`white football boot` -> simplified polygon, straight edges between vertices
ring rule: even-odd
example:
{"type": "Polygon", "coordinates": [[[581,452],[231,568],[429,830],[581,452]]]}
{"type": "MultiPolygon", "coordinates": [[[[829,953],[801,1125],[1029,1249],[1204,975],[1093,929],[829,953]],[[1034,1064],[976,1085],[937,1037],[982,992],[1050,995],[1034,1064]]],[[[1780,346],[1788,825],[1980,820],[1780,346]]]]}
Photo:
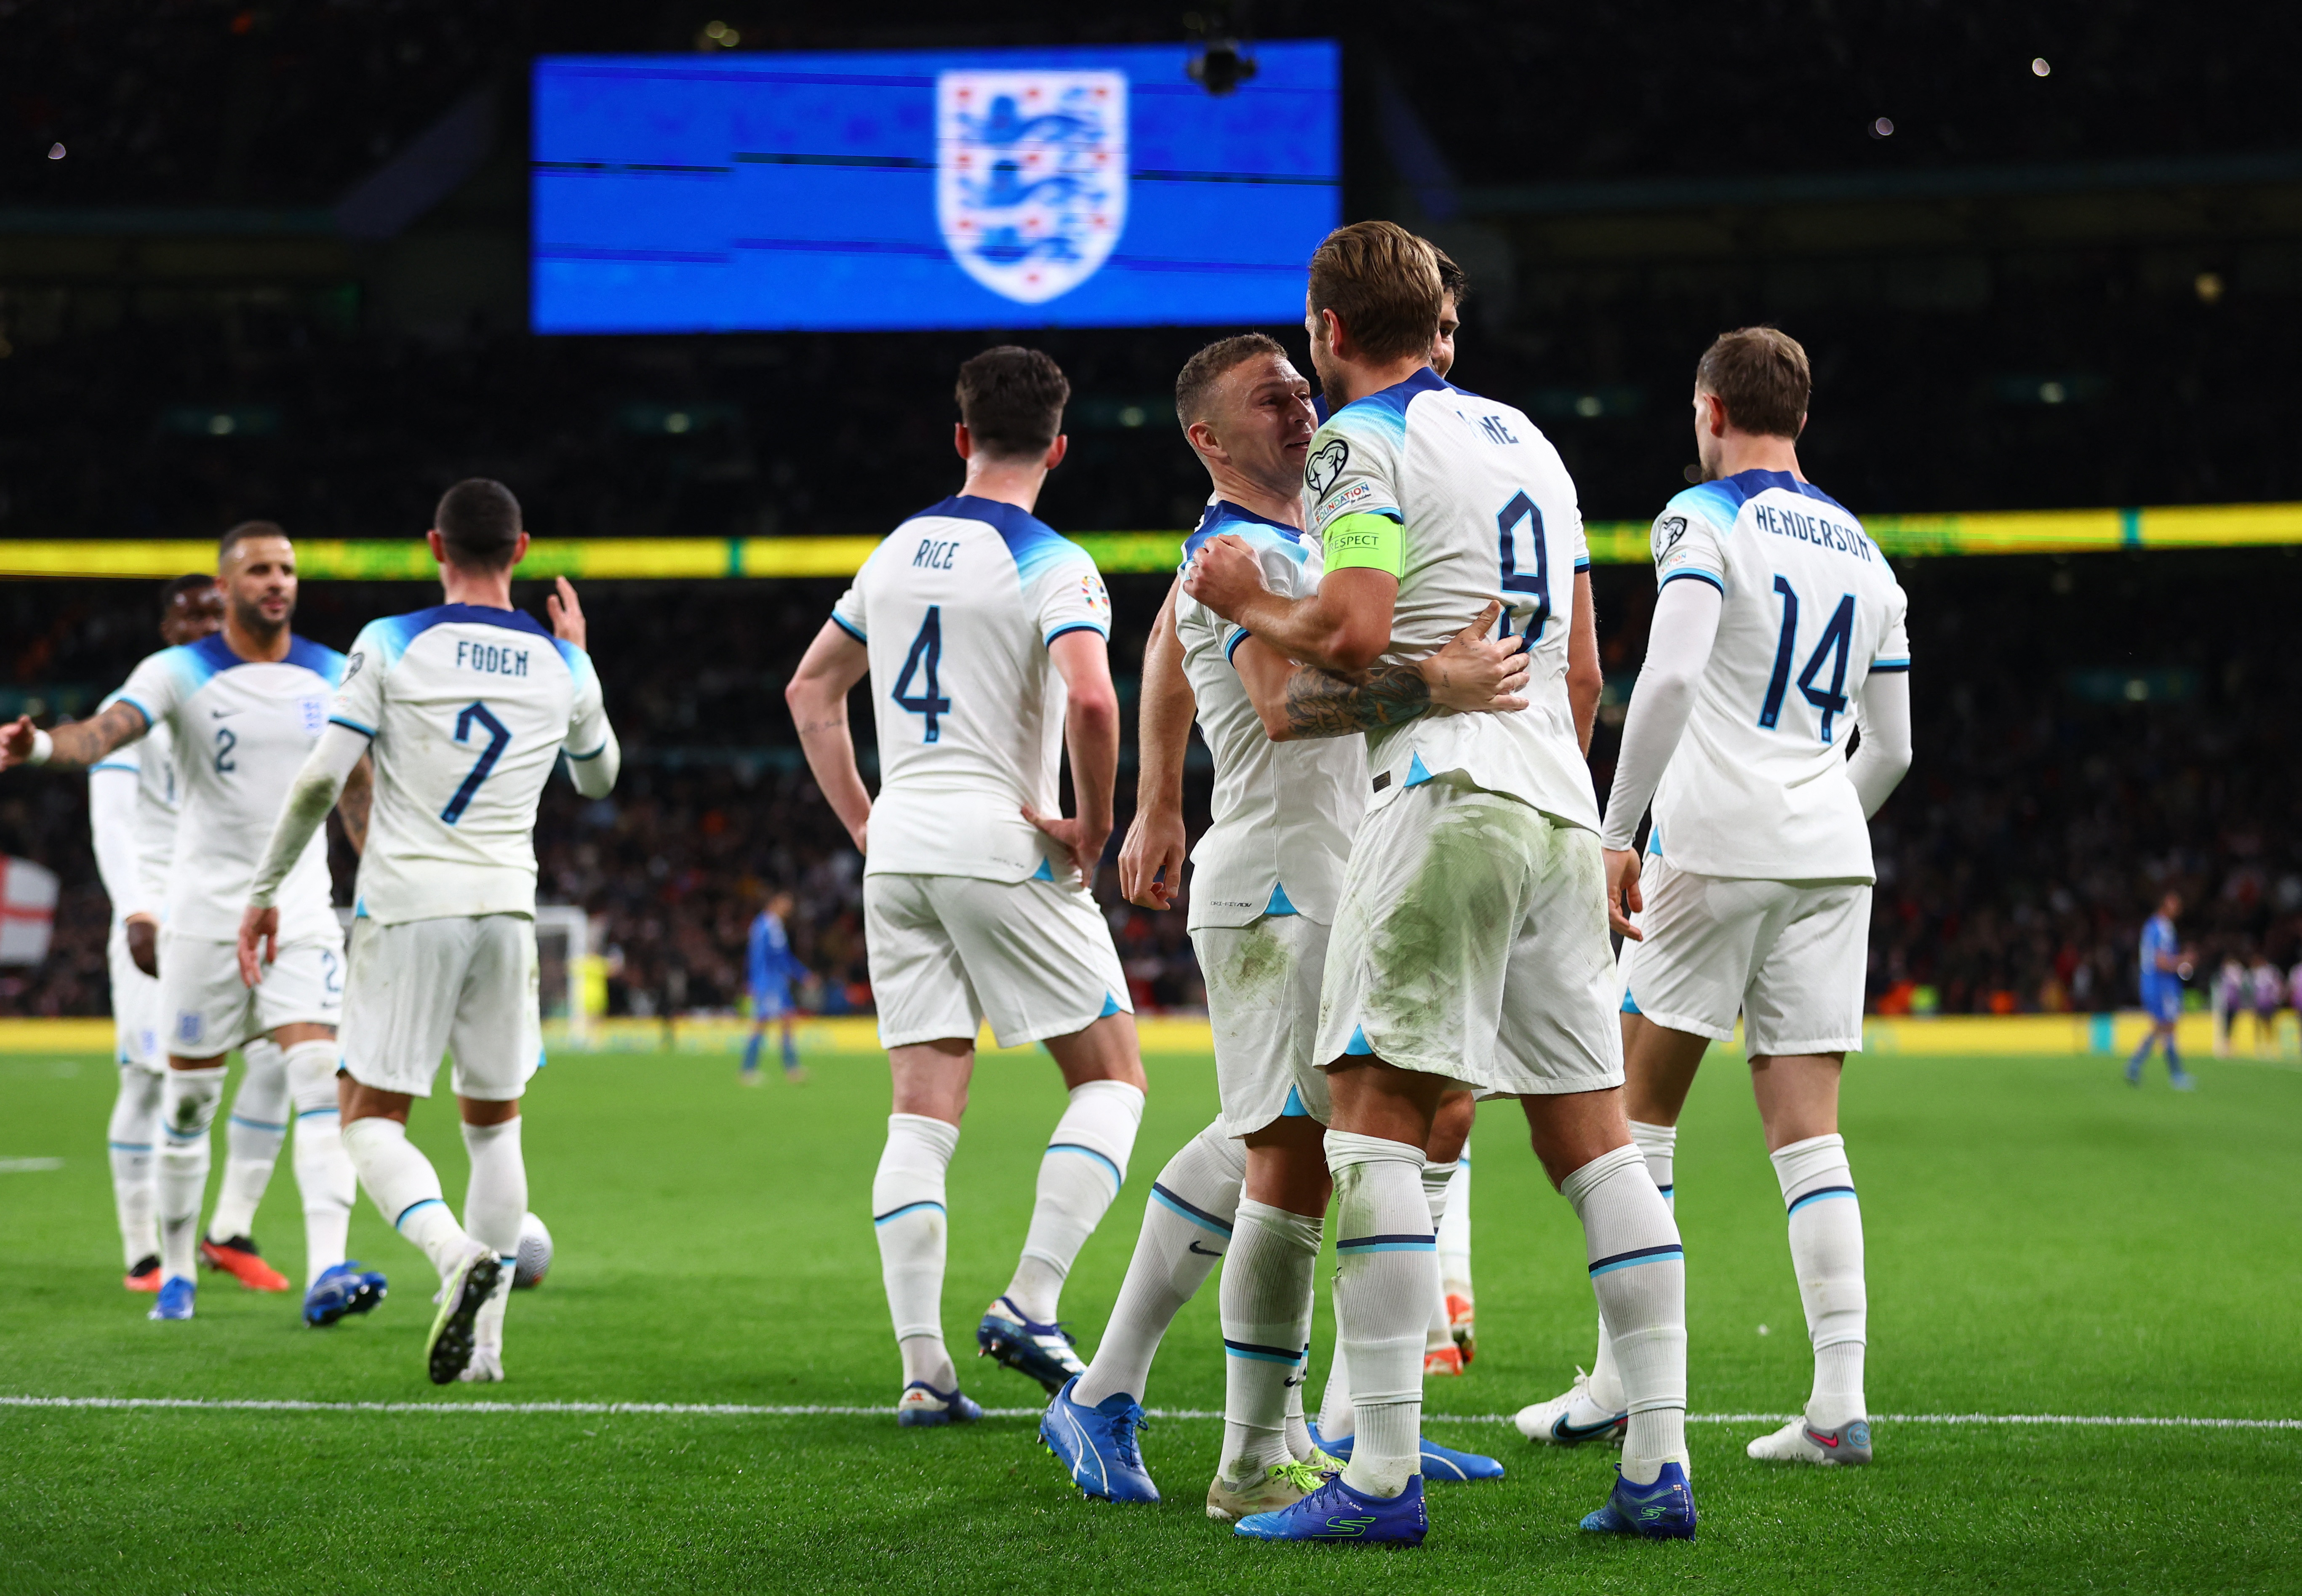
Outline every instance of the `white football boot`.
{"type": "Polygon", "coordinates": [[[1592,1440],[1604,1440],[1619,1446],[1627,1427],[1628,1409],[1613,1409],[1600,1405],[1592,1399],[1588,1375],[1579,1369],[1570,1390],[1557,1398],[1524,1407],[1514,1415],[1513,1424],[1524,1436],[1533,1442],[1572,1447],[1592,1440]]]}

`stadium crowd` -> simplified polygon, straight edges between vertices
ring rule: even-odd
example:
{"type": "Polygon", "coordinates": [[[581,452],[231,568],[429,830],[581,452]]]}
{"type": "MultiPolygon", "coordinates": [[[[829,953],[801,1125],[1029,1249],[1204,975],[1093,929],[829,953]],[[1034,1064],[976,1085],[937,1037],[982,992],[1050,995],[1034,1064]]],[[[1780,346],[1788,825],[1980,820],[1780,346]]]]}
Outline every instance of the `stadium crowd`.
{"type": "MultiPolygon", "coordinates": [[[[2088,1011],[2134,1004],[2138,927],[2166,888],[2184,894],[2183,939],[2198,951],[2197,992],[2225,958],[2302,961],[2302,756],[2281,712],[2302,690],[2284,646],[2277,583],[2260,579],[2277,552],[1908,560],[1919,761],[1873,826],[1880,871],[1869,985],[1872,1008],[1886,1012],[2088,1011]]],[[[839,584],[601,584],[587,594],[596,659],[626,738],[626,773],[612,798],[587,802],[555,782],[538,827],[542,896],[604,918],[611,1012],[642,1015],[736,1007],[746,926],[770,885],[794,890],[793,945],[818,980],[804,1000],[831,1012],[870,1007],[860,918],[860,863],[808,779],[781,702],[781,685],[840,587],[839,584]]],[[[16,782],[0,799],[0,851],[49,861],[65,878],[54,953],[38,969],[0,970],[0,1013],[103,1013],[105,909],[88,849],[82,783],[16,782]]],[[[89,707],[149,648],[149,594],[140,584],[15,584],[0,590],[12,649],[0,699],[89,707]]],[[[1180,910],[1157,914],[1123,905],[1108,861],[1096,894],[1111,912],[1135,999],[1146,1008],[1197,1007],[1204,993],[1180,910]]],[[[1612,779],[1613,730],[1644,647],[1648,576],[1635,567],[1599,567],[1597,595],[1610,690],[1592,757],[1600,793],[1612,779]]],[[[424,601],[407,585],[310,584],[298,628],[341,645],[368,617],[424,601]]],[[[1132,743],[1132,677],[1161,579],[1117,578],[1114,653],[1132,743]]],[[[1131,758],[1119,783],[1122,826],[1131,806],[1131,758]]],[[[858,701],[858,745],[869,748],[869,706],[858,701]]],[[[349,887],[350,855],[338,844],[340,878],[349,887]]],[[[1205,814],[1204,770],[1191,805],[1205,814]]]]}

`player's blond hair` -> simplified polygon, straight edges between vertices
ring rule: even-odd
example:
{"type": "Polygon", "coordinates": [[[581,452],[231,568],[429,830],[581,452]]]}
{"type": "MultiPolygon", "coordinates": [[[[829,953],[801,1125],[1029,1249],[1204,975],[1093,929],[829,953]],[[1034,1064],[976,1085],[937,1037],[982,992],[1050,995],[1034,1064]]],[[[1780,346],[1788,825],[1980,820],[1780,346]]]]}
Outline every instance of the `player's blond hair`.
{"type": "Polygon", "coordinates": [[[1310,262],[1308,306],[1313,315],[1332,310],[1363,360],[1379,364],[1428,351],[1438,332],[1443,289],[1433,246],[1390,221],[1365,221],[1335,230],[1318,247],[1310,262]]]}

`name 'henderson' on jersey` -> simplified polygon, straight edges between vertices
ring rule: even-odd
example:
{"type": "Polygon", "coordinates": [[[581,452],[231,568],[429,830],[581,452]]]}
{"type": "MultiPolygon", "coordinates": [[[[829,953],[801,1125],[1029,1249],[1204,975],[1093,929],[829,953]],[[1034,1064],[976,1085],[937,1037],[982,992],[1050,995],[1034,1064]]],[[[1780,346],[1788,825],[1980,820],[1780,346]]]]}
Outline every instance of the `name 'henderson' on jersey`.
{"type": "Polygon", "coordinates": [[[564,745],[571,760],[597,758],[609,735],[597,674],[584,650],[554,637],[525,611],[451,603],[369,623],[357,638],[330,713],[332,722],[370,737],[375,779],[368,840],[357,877],[357,913],[384,924],[493,913],[533,914],[536,870],[533,835],[539,798],[564,745]]]}
{"type": "Polygon", "coordinates": [[[1565,686],[1577,574],[1590,563],[1575,486],[1554,447],[1521,411],[1449,385],[1426,365],[1403,382],[1339,408],[1313,438],[1306,470],[1313,533],[1321,534],[1326,571],[1370,563],[1395,571],[1399,584],[1387,659],[1413,663],[1438,651],[1497,597],[1506,606],[1500,626],[1529,640],[1528,708],[1514,713],[1427,716],[1366,735],[1376,808],[1430,777],[1459,770],[1479,787],[1516,797],[1563,821],[1596,831],[1600,817],[1565,686]],[[1396,556],[1378,561],[1347,547],[1367,516],[1397,523],[1396,556]]]}
{"type": "Polygon", "coordinates": [[[1884,557],[1852,515],[1820,490],[1786,472],[1752,470],[1697,486],[1676,495],[1655,523],[1651,540],[1659,585],[1688,579],[1716,585],[1724,596],[1719,627],[1687,725],[1656,790],[1650,847],[1683,869],[1718,877],[1781,880],[1872,880],[1870,837],[1859,795],[1846,773],[1846,749],[1862,686],[1871,673],[1910,669],[1905,598],[1884,557]]]}
{"type": "Polygon", "coordinates": [[[1043,814],[1060,813],[1059,767],[1069,694],[1046,650],[1059,636],[1080,629],[1107,638],[1112,608],[1103,582],[1088,552],[1018,507],[967,494],[945,500],[903,522],[875,549],[833,609],[833,621],[867,647],[881,782],[870,815],[866,872],[962,876],[1004,882],[1054,878],[1053,846],[1021,813],[1026,804],[1043,814]]]}

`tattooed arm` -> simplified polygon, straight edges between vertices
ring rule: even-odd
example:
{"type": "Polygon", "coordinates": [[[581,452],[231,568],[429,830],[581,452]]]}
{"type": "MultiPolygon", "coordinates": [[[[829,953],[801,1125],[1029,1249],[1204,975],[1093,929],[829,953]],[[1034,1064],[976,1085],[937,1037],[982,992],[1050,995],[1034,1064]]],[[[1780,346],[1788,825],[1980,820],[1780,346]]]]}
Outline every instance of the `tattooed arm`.
{"type": "Polygon", "coordinates": [[[121,701],[90,719],[57,727],[52,733],[37,732],[29,716],[21,716],[14,722],[0,727],[0,770],[36,762],[63,769],[85,769],[122,744],[141,737],[149,728],[143,712],[130,703],[121,701]],[[34,757],[44,743],[47,748],[44,757],[34,757]]]}
{"type": "Polygon", "coordinates": [[[1526,681],[1525,658],[1517,641],[1487,636],[1500,607],[1492,601],[1480,617],[1438,652],[1411,665],[1382,661],[1348,676],[1293,663],[1251,637],[1237,648],[1232,659],[1272,740],[1281,742],[1346,735],[1399,724],[1429,712],[1506,712],[1524,708],[1526,701],[1515,695],[1526,681]]]}
{"type": "Polygon", "coordinates": [[[364,855],[367,841],[369,819],[373,799],[373,768],[371,756],[363,755],[346,780],[336,802],[347,836],[356,853],[364,855]]]}

